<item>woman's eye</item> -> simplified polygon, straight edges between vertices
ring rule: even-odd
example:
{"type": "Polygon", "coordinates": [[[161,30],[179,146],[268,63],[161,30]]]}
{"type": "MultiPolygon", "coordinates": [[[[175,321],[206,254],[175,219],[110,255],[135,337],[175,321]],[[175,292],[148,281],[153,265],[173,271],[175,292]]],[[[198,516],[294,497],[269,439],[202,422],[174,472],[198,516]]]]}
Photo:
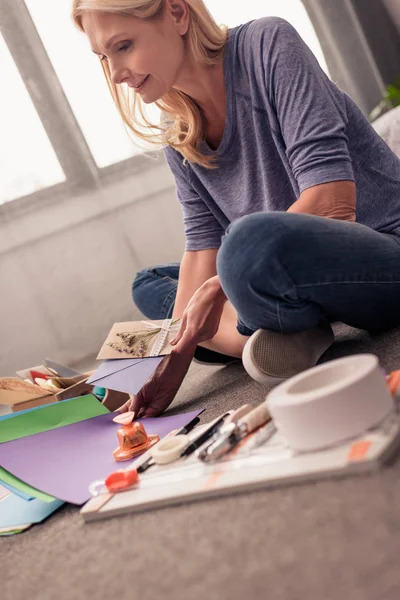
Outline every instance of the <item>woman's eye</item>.
{"type": "Polygon", "coordinates": [[[117,50],[119,52],[123,52],[127,50],[128,50],[131,45],[130,41],[120,46],[117,50]]]}

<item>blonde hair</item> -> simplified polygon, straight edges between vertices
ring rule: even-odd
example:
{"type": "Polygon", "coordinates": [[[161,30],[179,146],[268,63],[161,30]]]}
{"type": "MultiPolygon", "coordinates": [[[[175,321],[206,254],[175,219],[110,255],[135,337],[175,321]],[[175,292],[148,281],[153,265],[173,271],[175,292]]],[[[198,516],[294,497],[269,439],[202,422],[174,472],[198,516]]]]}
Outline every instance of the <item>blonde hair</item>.
{"type": "MultiPolygon", "coordinates": [[[[144,104],[139,95],[129,88],[125,90],[111,81],[109,66],[105,60],[101,63],[111,94],[124,122],[138,138],[162,146],[169,145],[181,153],[185,159],[193,163],[197,163],[207,168],[215,168],[216,162],[214,158],[201,153],[200,146],[204,134],[202,116],[196,103],[186,94],[176,89],[172,89],[154,103],[166,117],[162,124],[151,123],[145,113],[144,104]],[[156,137],[154,131],[158,131],[156,137]]],[[[189,10],[189,28],[187,34],[187,41],[193,55],[199,63],[210,66],[218,64],[222,58],[227,39],[227,29],[217,25],[202,0],[185,0],[189,10]]],[[[85,11],[98,11],[122,14],[148,20],[159,17],[163,9],[164,0],[73,0],[72,17],[77,27],[83,32],[82,17],[85,11]]]]}

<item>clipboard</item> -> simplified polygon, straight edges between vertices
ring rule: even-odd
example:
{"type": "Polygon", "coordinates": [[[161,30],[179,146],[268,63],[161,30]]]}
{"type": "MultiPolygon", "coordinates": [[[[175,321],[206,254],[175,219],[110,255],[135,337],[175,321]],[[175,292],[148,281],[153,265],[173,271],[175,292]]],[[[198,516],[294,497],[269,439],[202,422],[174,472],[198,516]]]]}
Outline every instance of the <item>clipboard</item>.
{"type": "Polygon", "coordinates": [[[235,450],[227,455],[227,459],[214,464],[204,464],[193,455],[170,465],[155,466],[141,475],[136,488],[115,494],[103,494],[89,500],[80,512],[85,522],[89,522],[129,513],[137,513],[193,501],[282,486],[310,482],[326,478],[343,477],[376,471],[393,458],[400,449],[400,419],[397,413],[392,415],[378,428],[338,446],[316,452],[296,453],[289,448],[284,438],[277,432],[262,446],[254,450],[249,450],[252,435],[248,436],[235,450]]]}

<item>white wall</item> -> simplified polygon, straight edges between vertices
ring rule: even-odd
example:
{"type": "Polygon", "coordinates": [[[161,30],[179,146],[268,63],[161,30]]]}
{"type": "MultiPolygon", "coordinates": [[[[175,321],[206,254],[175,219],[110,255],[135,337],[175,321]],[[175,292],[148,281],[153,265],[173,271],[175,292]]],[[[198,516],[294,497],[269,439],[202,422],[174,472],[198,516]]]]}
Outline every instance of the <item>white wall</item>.
{"type": "Polygon", "coordinates": [[[383,1],[392,17],[394,22],[396,25],[400,33],[400,1],[398,0],[383,0],[383,1]]]}
{"type": "Polygon", "coordinates": [[[46,356],[66,364],[72,364],[96,353],[113,323],[117,321],[132,320],[141,317],[131,301],[131,284],[136,271],[152,264],[180,260],[184,246],[183,226],[180,207],[176,199],[173,179],[164,161],[160,160],[155,166],[120,183],[116,182],[103,191],[48,204],[38,205],[28,213],[5,217],[0,212],[0,265],[1,297],[0,326],[2,343],[0,349],[0,376],[13,375],[16,369],[40,364],[46,356]]]}

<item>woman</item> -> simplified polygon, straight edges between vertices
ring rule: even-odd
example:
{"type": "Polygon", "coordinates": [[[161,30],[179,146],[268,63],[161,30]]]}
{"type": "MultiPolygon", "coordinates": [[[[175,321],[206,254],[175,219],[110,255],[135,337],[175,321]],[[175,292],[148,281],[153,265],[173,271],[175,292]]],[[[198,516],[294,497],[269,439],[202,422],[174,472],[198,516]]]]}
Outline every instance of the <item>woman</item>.
{"type": "Polygon", "coordinates": [[[161,413],[171,402],[199,344],[217,353],[242,358],[246,369],[259,382],[279,381],[315,364],[334,339],[329,321],[338,320],[358,328],[381,331],[400,324],[400,161],[377,135],[357,106],[324,75],[316,60],[291,25],[278,18],[259,19],[228,31],[217,26],[201,0],[74,0],[73,20],[88,37],[93,51],[99,55],[111,92],[126,123],[136,132],[142,104],[156,103],[165,115],[159,135],[176,182],[178,198],[183,208],[186,242],[176,291],[176,266],[173,272],[155,268],[139,274],[134,285],[134,297],[148,318],[182,317],[182,326],[174,342],[175,348],[128,407],[145,417],[161,413]],[[134,95],[126,101],[122,84],[134,95]]]}

